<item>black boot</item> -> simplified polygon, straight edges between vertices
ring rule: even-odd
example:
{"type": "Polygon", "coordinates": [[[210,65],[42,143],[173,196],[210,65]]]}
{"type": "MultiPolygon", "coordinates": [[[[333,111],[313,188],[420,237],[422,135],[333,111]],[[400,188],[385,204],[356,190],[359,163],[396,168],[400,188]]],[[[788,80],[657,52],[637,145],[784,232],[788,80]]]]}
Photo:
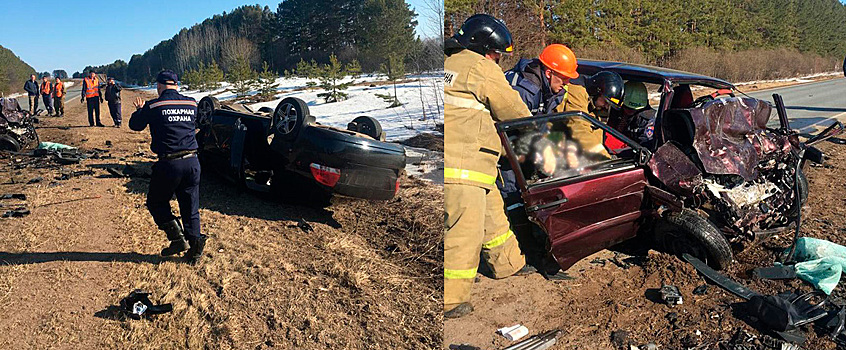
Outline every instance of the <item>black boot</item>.
{"type": "Polygon", "coordinates": [[[471,303],[466,302],[460,304],[456,307],[448,311],[444,312],[444,317],[449,319],[458,318],[462,317],[472,312],[474,309],[471,303]]]}
{"type": "Polygon", "coordinates": [[[188,251],[184,256],[185,262],[190,264],[195,265],[201,260],[203,251],[207,237],[206,235],[200,234],[200,236],[196,238],[189,238],[190,249],[188,251]]]}
{"type": "Polygon", "coordinates": [[[183,229],[180,223],[175,219],[174,219],[159,226],[159,229],[163,230],[166,234],[169,241],[170,239],[170,245],[161,251],[161,256],[169,256],[177,254],[186,250],[189,248],[188,244],[183,235],[183,229]]]}

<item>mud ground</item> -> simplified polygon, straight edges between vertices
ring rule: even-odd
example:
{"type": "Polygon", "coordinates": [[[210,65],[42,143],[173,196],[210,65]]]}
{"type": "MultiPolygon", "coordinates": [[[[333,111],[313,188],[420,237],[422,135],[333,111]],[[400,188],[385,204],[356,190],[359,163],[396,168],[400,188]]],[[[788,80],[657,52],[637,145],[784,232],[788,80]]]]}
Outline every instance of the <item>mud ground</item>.
{"type": "MultiPolygon", "coordinates": [[[[563,330],[554,349],[629,349],[630,345],[639,346],[652,342],[662,349],[771,349],[772,339],[743,321],[744,311],[738,304],[742,300],[711,284],[704,295],[693,295],[692,290],[706,283],[691,266],[672,256],[647,250],[646,242],[637,241],[603,251],[582,260],[568,271],[574,280],[555,282],[547,281],[539,275],[494,280],[483,277],[475,285],[472,293],[473,313],[457,320],[445,320],[443,349],[450,344],[467,343],[486,349],[501,349],[511,343],[495,333],[496,329],[520,323],[527,326],[531,335],[558,328],[563,330]],[[669,306],[661,302],[656,293],[663,283],[679,286],[684,299],[683,305],[669,306]],[[743,338],[738,343],[731,338],[743,338]],[[738,344],[746,347],[735,347],[731,344],[738,344]]],[[[846,146],[827,142],[820,146],[831,158],[825,167],[806,166],[805,171],[810,182],[810,197],[803,210],[803,235],[825,239],[846,245],[846,146]]],[[[808,291],[813,288],[799,280],[783,281],[757,280],[750,271],[758,266],[770,266],[789,243],[791,235],[781,235],[751,244],[743,251],[735,253],[735,262],[726,274],[739,282],[763,293],[769,294],[796,289],[808,291]]],[[[801,349],[835,349],[836,345],[822,334],[808,330],[809,339],[801,349]]],[[[843,294],[842,281],[834,295],[843,294]]]]}
{"type": "MultiPolygon", "coordinates": [[[[0,349],[269,349],[435,349],[443,343],[442,332],[442,187],[414,179],[404,178],[397,198],[379,203],[335,197],[330,207],[318,209],[289,205],[245,191],[209,172],[202,173],[200,211],[203,232],[210,236],[202,263],[196,267],[156,255],[167,242],[163,233],[157,230],[144,204],[149,181],[143,177],[111,177],[105,167],[133,165],[142,173],[152,164],[148,131],[137,133],[126,128],[136,91],[123,90],[124,128],[88,128],[83,104],[68,98],[65,118],[42,118],[37,130],[42,140],[69,144],[85,150],[103,149],[99,159],[87,159],[76,165],[63,166],[23,156],[0,156],[0,193],[25,193],[28,200],[1,200],[2,205],[26,204],[33,212],[27,217],[0,219],[0,349]],[[135,288],[151,291],[154,303],[173,303],[174,312],[139,321],[125,319],[117,310],[118,301],[135,288]],[[41,182],[26,184],[39,176],[41,182]],[[64,172],[71,178],[59,180],[64,172]],[[94,174],[73,173],[89,170],[94,174]]],[[[106,105],[101,107],[103,124],[112,125],[106,105]]]]}

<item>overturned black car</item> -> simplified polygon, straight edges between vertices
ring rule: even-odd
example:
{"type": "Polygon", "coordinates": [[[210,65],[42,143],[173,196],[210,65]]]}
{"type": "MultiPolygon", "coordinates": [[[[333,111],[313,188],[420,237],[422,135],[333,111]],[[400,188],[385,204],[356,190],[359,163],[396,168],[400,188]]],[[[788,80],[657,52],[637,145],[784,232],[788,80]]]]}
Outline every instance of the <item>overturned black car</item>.
{"type": "Polygon", "coordinates": [[[379,122],[368,116],[357,117],[344,129],[319,124],[310,114],[306,102],[296,98],[284,98],[273,110],[266,107],[252,113],[241,112],[220,103],[216,98],[208,96],[200,100],[198,107],[198,129],[199,156],[203,165],[248,188],[281,196],[294,201],[327,202],[333,193],[346,196],[367,199],[384,200],[393,198],[399,187],[398,179],[406,165],[405,149],[400,145],[386,142],[379,122]]]}
{"type": "Polygon", "coordinates": [[[28,111],[22,110],[17,100],[12,98],[0,98],[0,150],[5,151],[18,152],[25,149],[36,147],[39,143],[39,139],[33,124],[37,120],[30,115],[28,111]]]}

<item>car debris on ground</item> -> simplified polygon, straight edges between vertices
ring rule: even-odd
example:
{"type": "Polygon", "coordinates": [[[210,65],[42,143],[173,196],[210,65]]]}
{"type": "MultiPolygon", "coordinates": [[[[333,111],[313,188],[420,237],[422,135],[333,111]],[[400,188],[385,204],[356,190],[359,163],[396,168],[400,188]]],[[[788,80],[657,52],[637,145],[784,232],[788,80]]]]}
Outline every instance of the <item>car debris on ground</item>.
{"type": "Polygon", "coordinates": [[[562,331],[556,329],[533,336],[518,343],[505,348],[502,350],[544,350],[553,346],[556,342],[558,334],[562,331]]]}
{"type": "MultiPolygon", "coordinates": [[[[10,208],[7,210],[0,210],[1,214],[0,217],[5,218],[14,218],[23,217],[29,215],[30,211],[25,203],[0,203],[0,208],[10,208]]],[[[0,194],[0,200],[9,200],[9,199],[26,201],[27,198],[25,194],[21,193],[8,193],[6,194],[0,194]]]]}
{"type": "Polygon", "coordinates": [[[497,330],[497,334],[501,335],[510,341],[515,341],[520,339],[527,335],[528,335],[528,328],[520,324],[515,325],[510,327],[504,327],[497,330]]]}
{"type": "Polygon", "coordinates": [[[683,304],[683,298],[680,291],[679,291],[678,287],[671,285],[663,285],[660,290],[661,298],[663,301],[669,305],[679,305],[683,304]]]}
{"type": "Polygon", "coordinates": [[[129,293],[129,295],[120,301],[120,309],[125,315],[135,320],[139,320],[143,317],[147,318],[151,315],[161,314],[173,311],[173,305],[169,303],[157,305],[153,304],[149,297],[152,293],[138,289],[137,289],[129,293]]]}

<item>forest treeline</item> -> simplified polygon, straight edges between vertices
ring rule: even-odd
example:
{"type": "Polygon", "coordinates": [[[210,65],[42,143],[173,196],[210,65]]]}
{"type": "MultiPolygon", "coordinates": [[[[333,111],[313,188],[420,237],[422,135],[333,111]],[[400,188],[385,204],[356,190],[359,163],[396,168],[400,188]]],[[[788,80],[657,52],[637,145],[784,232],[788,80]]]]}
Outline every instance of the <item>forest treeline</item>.
{"type": "Polygon", "coordinates": [[[31,74],[36,74],[35,69],[23,61],[10,50],[0,45],[0,94],[4,95],[14,91],[21,91],[25,81],[28,80],[31,74]]]}
{"type": "Polygon", "coordinates": [[[267,63],[270,70],[278,74],[294,69],[300,61],[326,63],[333,54],[342,62],[358,61],[365,72],[375,71],[392,57],[403,60],[412,72],[432,69],[442,65],[442,38],[421,39],[415,36],[416,14],[404,0],[285,0],[278,5],[276,11],[258,5],[242,6],[230,12],[214,16],[189,28],[184,28],[172,38],[161,42],[143,54],[133,55],[128,62],[119,60],[107,65],[86,68],[73,76],[82,76],[92,69],[129,83],[146,84],[162,69],[171,69],[179,74],[215,63],[226,73],[241,60],[246,60],[252,69],[259,70],[267,63]]]}
{"type": "Polygon", "coordinates": [[[846,7],[837,0],[732,0],[710,1],[666,0],[502,0],[495,1],[475,0],[445,0],[444,30],[447,36],[451,36],[468,16],[474,13],[488,13],[504,20],[514,35],[516,54],[502,65],[507,66],[518,58],[535,56],[548,43],[562,43],[573,47],[577,57],[619,60],[663,66],[708,74],[733,81],[774,78],[825,71],[839,70],[846,50],[846,7]]]}

